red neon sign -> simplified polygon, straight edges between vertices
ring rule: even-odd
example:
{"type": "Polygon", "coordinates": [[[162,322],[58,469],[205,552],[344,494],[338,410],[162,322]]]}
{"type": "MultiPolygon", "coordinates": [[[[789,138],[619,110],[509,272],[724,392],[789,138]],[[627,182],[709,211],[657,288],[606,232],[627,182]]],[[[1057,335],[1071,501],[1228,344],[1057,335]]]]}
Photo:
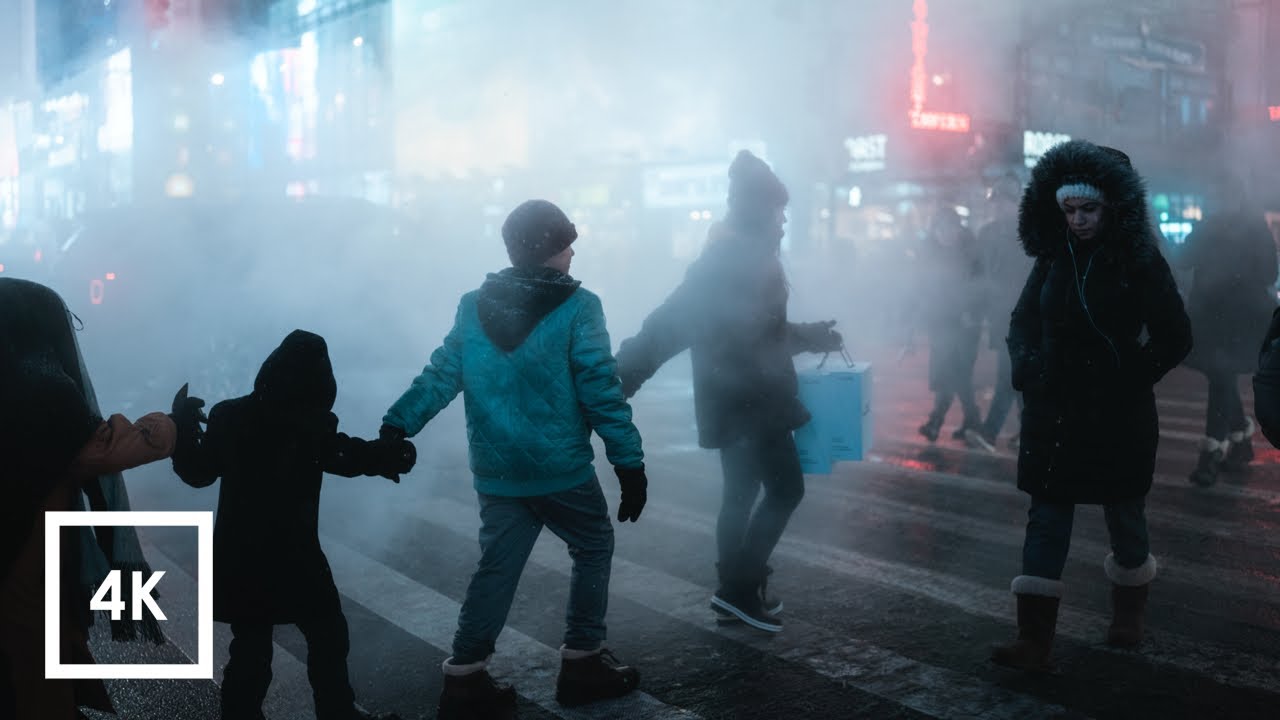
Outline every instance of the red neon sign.
{"type": "Polygon", "coordinates": [[[1270,120],[1273,122],[1280,122],[1280,105],[1276,106],[1272,106],[1268,107],[1270,120]]]}
{"type": "Polygon", "coordinates": [[[970,116],[963,113],[932,111],[924,110],[928,88],[926,63],[929,31],[928,18],[929,9],[927,0],[913,0],[913,19],[911,23],[913,63],[910,76],[910,107],[909,116],[911,128],[921,130],[966,133],[970,131],[970,116]]]}
{"type": "Polygon", "coordinates": [[[911,71],[910,97],[912,111],[918,113],[922,111],[925,103],[927,92],[927,75],[925,62],[928,50],[928,36],[929,32],[928,17],[928,5],[927,0],[916,0],[913,4],[913,20],[911,24],[913,63],[911,71]]]}
{"type": "Polygon", "coordinates": [[[963,113],[958,113],[934,111],[912,111],[910,115],[910,124],[913,129],[963,133],[970,131],[970,116],[963,113]]]}

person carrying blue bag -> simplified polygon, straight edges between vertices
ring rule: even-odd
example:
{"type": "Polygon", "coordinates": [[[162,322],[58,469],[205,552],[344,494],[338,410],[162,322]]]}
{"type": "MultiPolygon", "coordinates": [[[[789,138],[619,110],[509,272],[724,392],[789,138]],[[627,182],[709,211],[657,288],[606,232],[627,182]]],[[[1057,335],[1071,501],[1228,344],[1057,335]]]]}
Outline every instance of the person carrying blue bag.
{"type": "Polygon", "coordinates": [[[781,603],[766,596],[769,558],[804,494],[804,478],[792,432],[810,421],[810,413],[801,402],[793,355],[802,352],[835,352],[844,344],[833,322],[795,323],[787,321],[788,284],[779,255],[789,193],[765,162],[744,149],[729,167],[728,214],[724,221],[712,224],[703,253],[689,268],[683,282],[645,320],[639,333],[621,344],[617,361],[625,395],[632,396],[668,359],[691,348],[695,410],[700,446],[720,450],[724,481],[723,500],[716,531],[719,585],[710,606],[725,619],[737,619],[768,633],[782,630],[781,603]],[[765,497],[755,505],[762,486],[765,497]]]}

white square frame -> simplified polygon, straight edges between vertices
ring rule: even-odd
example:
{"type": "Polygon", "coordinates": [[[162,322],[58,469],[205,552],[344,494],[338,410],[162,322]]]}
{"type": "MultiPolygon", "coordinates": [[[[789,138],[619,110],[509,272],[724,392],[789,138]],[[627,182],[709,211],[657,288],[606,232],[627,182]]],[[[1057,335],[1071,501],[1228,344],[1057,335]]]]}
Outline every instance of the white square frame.
{"type": "Polygon", "coordinates": [[[45,513],[45,679],[198,679],[209,680],[213,678],[213,513],[208,511],[51,511],[45,513]],[[60,528],[78,526],[168,527],[194,527],[197,531],[197,663],[191,664],[65,664],[60,662],[61,628],[60,587],[61,573],[60,528]]]}

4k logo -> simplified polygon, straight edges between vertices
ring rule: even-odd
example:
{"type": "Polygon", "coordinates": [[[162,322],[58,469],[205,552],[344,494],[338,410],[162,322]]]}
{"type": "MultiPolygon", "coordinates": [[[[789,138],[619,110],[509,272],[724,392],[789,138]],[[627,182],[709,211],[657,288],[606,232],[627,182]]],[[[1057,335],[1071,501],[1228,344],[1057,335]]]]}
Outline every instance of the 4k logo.
{"type": "MultiPolygon", "coordinates": [[[[45,517],[45,675],[47,679],[213,679],[212,544],[212,512],[96,512],[46,512],[45,517]],[[174,527],[194,527],[197,531],[197,661],[193,664],[62,664],[61,659],[61,567],[60,528],[73,526],[174,527]]],[[[118,569],[108,574],[89,602],[89,610],[107,612],[113,620],[143,620],[148,613],[160,622],[169,618],[156,601],[157,585],[164,579],[165,571],[154,571],[150,575],[132,571],[127,579],[118,569]]]]}
{"type": "MultiPolygon", "coordinates": [[[[132,594],[133,606],[131,618],[134,622],[143,620],[143,604],[147,607],[157,620],[163,621],[168,619],[155,602],[151,594],[159,580],[164,576],[165,571],[155,571],[144,583],[142,571],[132,571],[132,594]]],[[[121,571],[112,569],[89,603],[90,611],[109,612],[112,620],[120,620],[127,603],[118,599],[121,593],[121,571]]]]}

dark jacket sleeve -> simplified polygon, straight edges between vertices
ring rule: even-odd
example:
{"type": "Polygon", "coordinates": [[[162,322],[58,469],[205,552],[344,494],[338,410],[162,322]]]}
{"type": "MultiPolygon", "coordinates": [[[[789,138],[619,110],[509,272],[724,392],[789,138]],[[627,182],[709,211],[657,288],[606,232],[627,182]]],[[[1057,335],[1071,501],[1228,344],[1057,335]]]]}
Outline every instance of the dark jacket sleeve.
{"type": "Polygon", "coordinates": [[[1041,290],[1048,275],[1052,260],[1041,258],[1036,261],[1027,278],[1022,291],[1011,315],[1006,341],[1010,355],[1013,387],[1020,392],[1024,392],[1042,379],[1045,367],[1041,354],[1042,328],[1040,301],[1041,290]]]}
{"type": "Polygon", "coordinates": [[[638,334],[622,342],[616,357],[618,371],[624,397],[631,397],[645,381],[652,377],[665,362],[691,346],[695,337],[699,315],[702,311],[688,276],[674,292],[645,319],[638,334]]]}
{"type": "Polygon", "coordinates": [[[322,470],[327,473],[344,477],[353,477],[378,474],[374,467],[375,461],[369,441],[359,438],[351,437],[339,431],[331,442],[328,453],[321,461],[322,470]]]}
{"type": "Polygon", "coordinates": [[[225,404],[219,403],[210,410],[206,430],[196,441],[179,445],[173,456],[173,470],[183,482],[193,487],[200,488],[209,486],[222,475],[225,461],[225,453],[228,447],[227,438],[229,431],[231,413],[225,404]]]}
{"type": "Polygon", "coordinates": [[[599,299],[593,294],[587,296],[573,324],[569,358],[575,389],[581,409],[591,427],[604,442],[607,458],[615,467],[636,468],[643,467],[642,439],[632,420],[632,410],[625,398],[617,376],[615,361],[611,354],[603,309],[599,299]]]}
{"type": "Polygon", "coordinates": [[[1137,258],[1140,275],[1140,294],[1142,318],[1147,330],[1148,339],[1141,349],[1143,379],[1155,384],[1170,370],[1182,362],[1192,348],[1191,325],[1169,265],[1157,248],[1151,246],[1140,248],[1137,258]]]}
{"type": "Polygon", "coordinates": [[[1263,434],[1274,447],[1280,448],[1280,307],[1273,314],[1269,329],[1260,349],[1258,369],[1253,379],[1255,414],[1263,434]]]}

